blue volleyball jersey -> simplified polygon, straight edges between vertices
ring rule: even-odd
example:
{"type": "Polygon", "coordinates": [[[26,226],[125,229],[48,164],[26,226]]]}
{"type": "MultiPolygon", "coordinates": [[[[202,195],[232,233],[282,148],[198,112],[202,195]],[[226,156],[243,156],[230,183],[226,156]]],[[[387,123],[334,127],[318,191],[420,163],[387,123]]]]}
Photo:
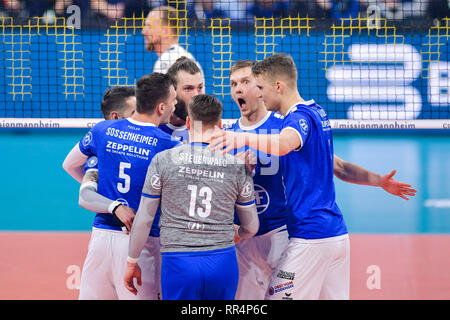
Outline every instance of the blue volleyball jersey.
{"type": "Polygon", "coordinates": [[[177,127],[169,123],[167,124],[163,124],[159,126],[160,129],[171,136],[178,140],[182,142],[189,142],[189,133],[186,127],[187,126],[177,127]]]}
{"type": "MultiPolygon", "coordinates": [[[[98,193],[112,200],[118,200],[137,211],[140,201],[142,189],[145,181],[146,173],[153,157],[159,152],[171,148],[181,143],[163,132],[153,124],[138,122],[131,119],[122,119],[120,120],[109,120],[103,121],[94,126],[79,143],[80,151],[89,157],[94,156],[98,157],[98,193]]],[[[111,214],[97,213],[94,220],[93,227],[116,230],[122,230],[111,214]]],[[[155,237],[159,236],[159,215],[156,215],[150,235],[155,237]]]]}
{"type": "Polygon", "coordinates": [[[316,239],[327,238],[347,234],[347,229],[341,212],[335,201],[335,188],[333,178],[333,160],[334,156],[332,135],[330,123],[324,110],[312,100],[293,106],[286,115],[283,124],[283,130],[292,129],[298,134],[302,141],[301,148],[281,157],[282,168],[288,206],[290,210],[288,217],[288,236],[306,239],[316,239]]]}
{"type": "MultiPolygon", "coordinates": [[[[256,236],[265,234],[282,226],[286,225],[287,215],[286,199],[282,179],[282,173],[280,167],[280,158],[249,148],[257,155],[257,163],[254,176],[253,175],[255,194],[255,199],[260,226],[256,236]]],[[[239,120],[232,125],[229,130],[240,132],[246,132],[264,134],[279,133],[283,123],[283,115],[272,112],[268,112],[264,118],[258,123],[252,126],[243,126],[239,120]]],[[[239,219],[235,213],[235,223],[239,225],[239,219]]],[[[239,152],[244,150],[236,150],[239,152]]]]}

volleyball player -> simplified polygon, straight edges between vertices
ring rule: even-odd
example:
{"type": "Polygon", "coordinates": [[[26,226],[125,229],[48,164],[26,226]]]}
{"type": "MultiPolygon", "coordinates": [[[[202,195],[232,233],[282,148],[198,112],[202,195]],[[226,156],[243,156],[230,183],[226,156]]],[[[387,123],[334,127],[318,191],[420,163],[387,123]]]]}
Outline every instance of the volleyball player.
{"type": "MultiPolygon", "coordinates": [[[[240,279],[236,299],[249,299],[254,300],[263,299],[267,290],[270,279],[283,250],[287,246],[288,238],[286,227],[287,209],[283,185],[279,161],[276,157],[257,152],[258,160],[254,176],[255,190],[255,199],[260,221],[260,227],[255,237],[241,241],[236,245],[240,270],[240,279]]],[[[233,124],[230,129],[239,132],[274,133],[281,129],[283,121],[282,115],[268,110],[264,104],[261,93],[256,86],[256,80],[252,73],[251,69],[255,62],[251,60],[239,60],[231,67],[230,76],[231,94],[241,113],[240,119],[233,124]]],[[[356,165],[343,160],[334,155],[334,176],[351,183],[381,187],[389,193],[407,199],[404,191],[415,192],[408,184],[399,182],[392,178],[393,172],[383,176],[369,171],[356,165]]]]}
{"type": "Polygon", "coordinates": [[[150,11],[145,20],[145,24],[142,31],[144,38],[146,50],[150,52],[155,51],[159,59],[154,63],[153,72],[166,73],[171,65],[175,63],[178,58],[185,56],[197,63],[198,66],[201,70],[201,67],[192,55],[192,54],[186,51],[186,49],[179,45],[179,33],[182,26],[182,20],[179,16],[179,12],[175,8],[168,6],[161,6],[150,11]]]}
{"type": "Polygon", "coordinates": [[[183,142],[189,141],[189,134],[186,126],[187,106],[192,97],[205,93],[205,87],[204,78],[201,70],[194,61],[186,57],[180,57],[175,63],[171,65],[167,72],[168,75],[171,76],[174,81],[177,94],[177,103],[174,112],[169,121],[169,123],[160,125],[160,129],[183,142]]]}
{"type": "MultiPolygon", "coordinates": [[[[254,66],[253,70],[258,76],[258,85],[262,92],[260,97],[271,110],[279,111],[288,117],[284,119],[281,133],[272,135],[238,134],[227,132],[218,132],[212,141],[219,148],[225,145],[225,152],[247,144],[267,153],[282,156],[283,179],[285,183],[288,208],[293,212],[288,215],[288,232],[291,238],[278,267],[273,274],[267,298],[315,298],[348,298],[349,258],[348,236],[342,215],[334,201],[333,162],[343,161],[333,155],[330,127],[323,110],[312,101],[306,102],[300,97],[296,88],[297,73],[291,58],[283,55],[275,55],[254,66]],[[304,139],[299,132],[308,134],[311,127],[310,121],[316,119],[301,115],[299,119],[292,122],[292,110],[296,109],[297,101],[302,108],[310,106],[325,118],[319,123],[326,131],[312,132],[308,148],[302,149],[304,139]],[[318,266],[306,258],[296,262],[292,255],[312,252],[324,259],[318,261],[318,266]],[[336,271],[323,266],[335,258],[340,269],[336,271]],[[326,250],[336,251],[337,255],[327,254],[326,250]],[[326,243],[323,251],[317,243],[326,243]],[[322,195],[323,199],[318,200],[314,195],[322,195]],[[316,172],[320,167],[324,172],[316,172]],[[295,263],[299,263],[299,267],[295,269],[295,263]],[[301,162],[306,164],[299,168],[301,162]],[[289,106],[293,107],[288,114],[289,106]],[[339,279],[336,285],[335,276],[339,279]],[[309,163],[312,157],[314,163],[309,163]],[[296,248],[304,248],[304,251],[296,248]]],[[[250,107],[242,97],[237,97],[236,102],[244,109],[250,107]]],[[[414,195],[407,188],[402,186],[400,194],[414,195]]],[[[337,170],[350,168],[337,166],[337,170]]],[[[385,181],[392,177],[387,175],[385,181]]],[[[294,112],[294,118],[299,116],[294,112]]],[[[250,79],[244,79],[247,83],[250,79]]]]}
{"type": "Polygon", "coordinates": [[[68,162],[72,166],[63,165],[70,172],[78,172],[74,167],[77,162],[80,166],[90,156],[94,155],[98,157],[98,187],[89,181],[82,185],[80,193],[86,188],[84,203],[89,210],[96,211],[88,253],[83,269],[80,291],[80,299],[157,299],[159,292],[159,267],[160,263],[159,240],[159,230],[157,218],[147,235],[146,242],[146,253],[142,255],[140,261],[146,268],[143,289],[138,297],[131,294],[123,285],[128,243],[128,235],[122,232],[120,225],[114,216],[119,210],[129,207],[129,210],[137,210],[141,192],[145,177],[143,175],[155,154],[180,143],[158,129],[157,125],[167,122],[175,107],[176,101],[176,93],[170,76],[158,73],[154,73],[140,78],[136,86],[136,112],[128,119],[101,122],[89,131],[67,158],[77,158],[68,162]]]}
{"type": "MultiPolygon", "coordinates": [[[[179,44],[179,34],[183,19],[179,18],[179,11],[172,7],[168,6],[161,6],[150,11],[146,18],[144,27],[142,31],[145,43],[145,47],[147,51],[153,51],[157,54],[158,58],[153,67],[153,72],[167,73],[172,65],[176,63],[179,58],[184,57],[190,59],[189,62],[182,62],[180,68],[171,69],[171,75],[177,83],[182,80],[194,88],[189,95],[197,90],[200,93],[204,93],[205,78],[201,66],[189,52],[179,44]],[[202,80],[198,79],[197,70],[190,66],[190,62],[195,63],[201,75],[202,80]],[[177,72],[186,72],[187,78],[178,77],[177,72]]],[[[160,126],[162,130],[183,141],[188,137],[188,133],[185,127],[185,121],[186,107],[183,111],[183,103],[187,104],[189,101],[184,93],[183,89],[177,89],[177,94],[182,97],[179,101],[176,110],[167,124],[160,126]]]]}
{"type": "Polygon", "coordinates": [[[243,239],[253,236],[258,229],[259,224],[254,203],[254,194],[252,178],[244,163],[231,155],[212,152],[206,148],[210,133],[215,126],[220,126],[222,110],[222,104],[214,97],[207,95],[199,95],[192,98],[188,105],[187,125],[191,142],[182,146],[161,152],[154,157],[148,170],[138,211],[131,231],[127,271],[124,281],[127,288],[134,293],[138,292],[132,279],[140,279],[140,268],[136,263],[159,206],[161,206],[161,250],[162,254],[161,281],[163,299],[204,300],[211,299],[220,300],[224,299],[229,300],[234,299],[238,281],[238,268],[234,243],[234,233],[233,219],[235,206],[242,224],[236,232],[243,239]]]}
{"type": "MultiPolygon", "coordinates": [[[[107,120],[112,120],[125,119],[131,117],[134,113],[136,109],[136,103],[135,90],[133,87],[125,86],[116,86],[106,90],[103,96],[101,104],[101,111],[106,121],[107,120]]],[[[96,156],[92,156],[88,158],[84,167],[85,174],[81,182],[82,184],[90,182],[96,190],[96,186],[98,183],[98,160],[96,156]]],[[[135,212],[126,207],[116,209],[115,215],[118,219],[123,231],[127,233],[130,228],[135,212]]],[[[89,203],[85,203],[84,193],[88,189],[84,187],[80,189],[79,201],[79,205],[89,210],[89,203]]]]}
{"type": "Polygon", "coordinates": [[[103,115],[105,120],[112,120],[125,119],[130,117],[135,112],[136,106],[135,88],[127,86],[116,86],[106,90],[103,96],[101,104],[101,111],[103,115]]]}

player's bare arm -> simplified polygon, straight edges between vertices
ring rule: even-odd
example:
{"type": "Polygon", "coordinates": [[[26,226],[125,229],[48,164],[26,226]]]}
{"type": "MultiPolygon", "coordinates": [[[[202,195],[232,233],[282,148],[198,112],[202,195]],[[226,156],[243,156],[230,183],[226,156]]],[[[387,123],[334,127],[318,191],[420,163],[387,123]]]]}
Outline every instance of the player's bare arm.
{"type": "Polygon", "coordinates": [[[63,163],[63,167],[65,171],[69,173],[74,179],[81,183],[84,175],[84,166],[88,157],[81,152],[79,148],[78,144],[73,147],[73,148],[66,157],[63,163]]]}
{"type": "Polygon", "coordinates": [[[257,210],[255,205],[253,205],[244,207],[236,205],[236,212],[240,220],[241,224],[239,225],[234,225],[235,229],[235,243],[238,243],[242,239],[248,239],[252,237],[257,233],[259,226],[259,222],[257,210]]]}
{"type": "Polygon", "coordinates": [[[343,181],[363,185],[373,186],[382,188],[387,192],[403,199],[408,200],[407,196],[415,196],[417,191],[409,184],[395,180],[393,177],[397,170],[392,170],[389,174],[381,175],[370,171],[355,164],[343,160],[334,154],[334,175],[343,181]]]}
{"type": "Polygon", "coordinates": [[[282,130],[280,134],[256,134],[244,132],[237,132],[221,130],[220,128],[216,127],[213,134],[211,136],[210,143],[212,151],[222,150],[223,154],[227,153],[234,149],[238,149],[247,146],[268,154],[278,156],[282,156],[292,151],[300,148],[302,144],[299,136],[296,131],[289,128],[282,130]]]}
{"type": "Polygon", "coordinates": [[[135,222],[132,227],[130,237],[126,271],[124,278],[124,285],[130,292],[136,295],[138,291],[134,284],[133,278],[136,278],[138,285],[141,285],[141,271],[137,261],[147,239],[155,216],[160,203],[160,198],[149,198],[142,196],[140,201],[139,208],[136,214],[135,222]]]}

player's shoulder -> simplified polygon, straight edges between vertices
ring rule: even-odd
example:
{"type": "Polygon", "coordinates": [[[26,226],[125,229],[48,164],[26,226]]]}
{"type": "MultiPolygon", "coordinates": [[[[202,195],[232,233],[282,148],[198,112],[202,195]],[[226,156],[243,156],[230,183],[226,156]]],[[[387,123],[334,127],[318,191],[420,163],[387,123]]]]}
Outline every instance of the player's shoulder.
{"type": "Polygon", "coordinates": [[[324,109],[318,104],[313,100],[311,99],[312,100],[305,101],[294,106],[288,111],[286,116],[285,118],[291,115],[301,113],[311,114],[312,113],[317,113],[321,115],[322,116],[326,116],[326,113],[324,109]]]}
{"type": "Polygon", "coordinates": [[[183,144],[178,141],[177,143],[169,147],[164,148],[158,151],[154,157],[153,156],[152,162],[158,163],[158,166],[163,167],[173,167],[173,165],[178,163],[179,155],[182,149],[185,144],[183,144]]]}
{"type": "Polygon", "coordinates": [[[193,59],[193,56],[181,46],[177,44],[174,44],[168,49],[162,53],[160,59],[162,63],[165,62],[170,62],[174,63],[178,58],[185,56],[190,59],[193,59]]]}
{"type": "Polygon", "coordinates": [[[114,124],[115,121],[111,120],[102,120],[94,125],[86,134],[83,140],[83,144],[87,144],[88,141],[95,140],[100,137],[104,135],[104,134],[108,129],[110,127],[114,124]]]}
{"type": "Polygon", "coordinates": [[[170,146],[177,146],[182,144],[180,141],[180,140],[166,132],[161,129],[161,127],[155,127],[155,136],[161,141],[170,146]]]}
{"type": "Polygon", "coordinates": [[[305,102],[299,103],[293,106],[289,109],[284,117],[284,123],[291,121],[300,117],[303,117],[308,116],[308,117],[312,116],[313,112],[313,108],[316,104],[313,99],[305,102]]]}
{"type": "Polygon", "coordinates": [[[280,125],[282,124],[284,120],[284,116],[281,113],[269,111],[270,114],[268,119],[266,123],[271,126],[274,125],[280,125]]]}
{"type": "Polygon", "coordinates": [[[169,134],[170,136],[173,131],[173,130],[170,129],[167,124],[160,124],[158,127],[159,129],[165,133],[169,134]]]}
{"type": "Polygon", "coordinates": [[[185,48],[178,44],[173,44],[173,45],[169,47],[169,49],[165,52],[178,52],[185,53],[187,52],[185,48]]]}
{"type": "Polygon", "coordinates": [[[281,113],[270,111],[269,110],[270,114],[270,118],[269,119],[283,120],[284,118],[284,117],[281,113]]]}

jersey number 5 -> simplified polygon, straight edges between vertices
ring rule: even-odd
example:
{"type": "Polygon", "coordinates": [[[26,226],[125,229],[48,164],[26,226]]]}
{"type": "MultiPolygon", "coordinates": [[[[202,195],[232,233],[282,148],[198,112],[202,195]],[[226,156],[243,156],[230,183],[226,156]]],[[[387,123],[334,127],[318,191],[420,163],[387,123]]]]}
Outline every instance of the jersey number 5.
{"type": "Polygon", "coordinates": [[[131,167],[131,163],[121,162],[120,161],[119,170],[119,178],[124,180],[124,182],[118,182],[117,185],[117,190],[121,193],[127,193],[130,189],[130,180],[131,180],[129,175],[125,173],[125,169],[130,169],[131,167]]]}
{"type": "Polygon", "coordinates": [[[196,212],[199,217],[204,218],[209,216],[211,212],[211,204],[212,192],[211,188],[205,186],[201,188],[197,194],[198,187],[195,185],[188,185],[188,189],[191,193],[189,208],[189,216],[195,216],[196,212]],[[196,208],[197,195],[202,198],[202,204],[204,205],[204,209],[200,207],[196,208]]]}

